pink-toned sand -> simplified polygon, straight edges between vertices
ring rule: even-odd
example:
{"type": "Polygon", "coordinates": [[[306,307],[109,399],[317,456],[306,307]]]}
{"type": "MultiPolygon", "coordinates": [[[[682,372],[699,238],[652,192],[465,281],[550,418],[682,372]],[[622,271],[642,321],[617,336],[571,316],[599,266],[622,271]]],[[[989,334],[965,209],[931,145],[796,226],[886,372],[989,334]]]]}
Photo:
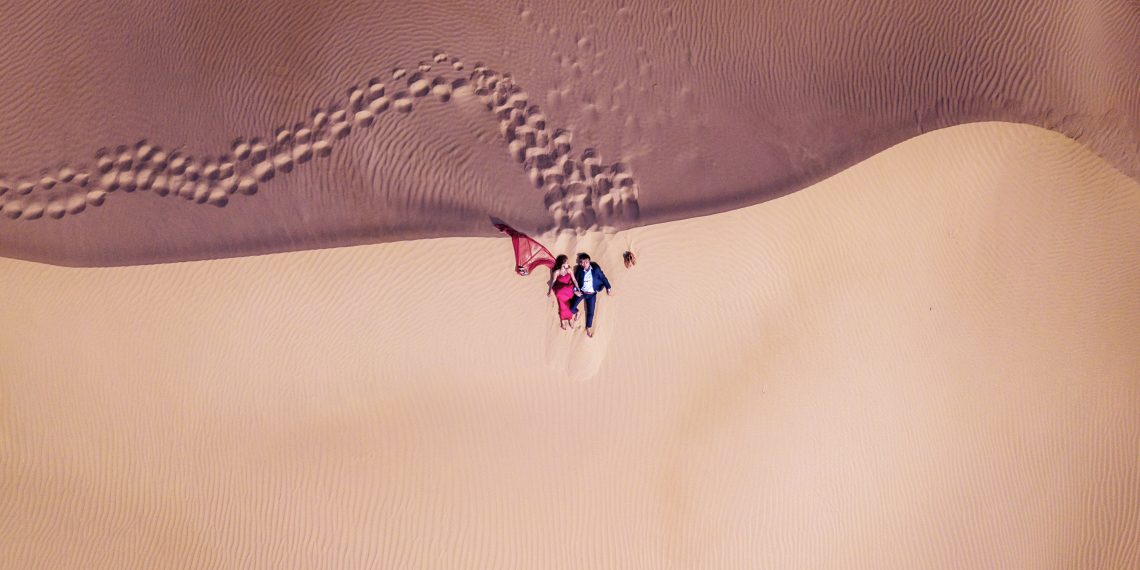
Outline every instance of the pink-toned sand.
{"type": "Polygon", "coordinates": [[[1137,568],[1140,555],[1140,183],[1061,134],[1025,125],[981,123],[940,130],[908,140],[801,192],[742,209],[611,233],[563,234],[549,243],[557,253],[588,249],[608,269],[617,293],[601,300],[597,336],[559,331],[542,276],[516,277],[506,239],[448,238],[176,264],[76,269],[0,258],[0,568],[817,568],[821,569],[1008,568],[1137,568]],[[636,268],[624,270],[619,257],[629,247],[639,254],[636,268]]]}
{"type": "Polygon", "coordinates": [[[126,0],[109,4],[64,0],[5,3],[0,29],[0,256],[77,266],[107,266],[224,257],[434,236],[494,236],[487,216],[497,216],[522,229],[619,229],[732,209],[793,192],[910,137],[962,122],[997,120],[1035,124],[1074,138],[1132,178],[1140,177],[1140,10],[1134,0],[954,1],[656,2],[646,0],[440,3],[424,1],[326,0],[247,2],[126,0]]]}
{"type": "Polygon", "coordinates": [[[773,2],[594,0],[453,3],[361,0],[182,2],[5,2],[0,19],[0,568],[869,568],[1140,568],[1140,8],[1134,0],[773,2]],[[613,280],[617,294],[601,298],[597,335],[561,331],[542,275],[515,276],[508,243],[490,226],[491,215],[535,235],[557,253],[592,252],[613,280]],[[621,267],[625,250],[637,252],[637,267],[621,267]]]}

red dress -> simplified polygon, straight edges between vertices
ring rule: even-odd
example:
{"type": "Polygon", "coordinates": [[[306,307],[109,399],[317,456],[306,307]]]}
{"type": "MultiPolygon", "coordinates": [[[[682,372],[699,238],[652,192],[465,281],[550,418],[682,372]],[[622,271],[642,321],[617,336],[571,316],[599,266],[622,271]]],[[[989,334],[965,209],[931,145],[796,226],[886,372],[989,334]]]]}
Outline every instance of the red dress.
{"type": "Polygon", "coordinates": [[[558,300],[559,316],[561,320],[570,320],[574,314],[570,311],[569,302],[574,296],[574,289],[571,278],[571,274],[567,274],[559,276],[554,281],[553,288],[555,295],[558,300]]]}

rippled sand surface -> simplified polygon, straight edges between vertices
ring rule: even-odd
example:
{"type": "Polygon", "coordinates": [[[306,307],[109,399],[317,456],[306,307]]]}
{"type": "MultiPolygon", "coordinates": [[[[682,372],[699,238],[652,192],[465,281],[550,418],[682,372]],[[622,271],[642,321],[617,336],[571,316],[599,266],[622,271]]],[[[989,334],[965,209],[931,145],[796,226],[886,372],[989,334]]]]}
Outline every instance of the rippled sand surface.
{"type": "Polygon", "coordinates": [[[597,336],[560,331],[541,276],[514,276],[507,239],[449,238],[165,265],[75,270],[0,258],[0,568],[1136,568],[1140,560],[1140,224],[1140,186],[1074,141],[1034,126],[985,123],[940,130],[903,143],[801,192],[742,209],[619,232],[547,240],[556,252],[592,251],[614,281],[615,296],[601,299],[597,336]],[[627,271],[619,258],[630,247],[639,263],[627,271]]]}
{"type": "Polygon", "coordinates": [[[943,127],[991,119],[1037,125],[1073,138],[1134,180],[1140,180],[1140,52],[1136,44],[1140,7],[1135,0],[955,0],[917,3],[894,0],[737,1],[543,0],[460,2],[345,0],[249,2],[119,0],[111,5],[84,0],[6,1],[0,13],[0,256],[71,266],[114,266],[205,259],[445,236],[494,236],[487,216],[496,216],[527,232],[555,229],[625,229],[753,205],[806,187],[902,141],[943,127]]]}

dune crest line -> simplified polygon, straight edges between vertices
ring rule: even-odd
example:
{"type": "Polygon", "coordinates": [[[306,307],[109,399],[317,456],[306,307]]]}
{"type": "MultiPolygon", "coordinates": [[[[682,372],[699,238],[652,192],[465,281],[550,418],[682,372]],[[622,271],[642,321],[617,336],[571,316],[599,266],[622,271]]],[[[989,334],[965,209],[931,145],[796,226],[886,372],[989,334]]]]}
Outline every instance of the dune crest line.
{"type": "Polygon", "coordinates": [[[509,73],[498,73],[477,62],[470,73],[462,74],[464,62],[438,51],[430,63],[424,62],[414,69],[396,68],[391,73],[391,86],[378,78],[348,89],[346,102],[315,110],[307,121],[279,130],[270,140],[237,138],[227,153],[200,159],[178,150],[167,150],[146,140],[96,152],[94,164],[77,167],[65,166],[34,176],[0,177],[0,213],[12,220],[60,219],[104,205],[111,193],[149,191],[161,197],[173,195],[195,203],[224,207],[234,195],[252,196],[280,175],[287,175],[316,158],[328,158],[336,146],[354,133],[369,129],[379,115],[386,112],[411,113],[417,101],[430,95],[445,103],[458,91],[468,89],[481,99],[496,118],[509,154],[522,168],[535,188],[540,190],[552,221],[551,229],[586,229],[639,218],[638,187],[627,163],[620,161],[605,165],[596,149],[586,148],[576,156],[572,154],[572,131],[551,126],[538,106],[530,104],[528,96],[509,73]],[[448,66],[431,76],[433,64],[448,66]]]}

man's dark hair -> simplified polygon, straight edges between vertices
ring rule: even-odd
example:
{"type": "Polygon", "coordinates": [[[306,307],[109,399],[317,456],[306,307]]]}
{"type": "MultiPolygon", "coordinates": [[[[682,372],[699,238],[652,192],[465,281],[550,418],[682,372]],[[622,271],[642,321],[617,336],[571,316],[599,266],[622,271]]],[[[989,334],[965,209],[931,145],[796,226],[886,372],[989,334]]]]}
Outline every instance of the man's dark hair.
{"type": "Polygon", "coordinates": [[[590,256],[586,253],[582,252],[577,255],[577,261],[580,262],[584,260],[591,260],[590,256]]]}

